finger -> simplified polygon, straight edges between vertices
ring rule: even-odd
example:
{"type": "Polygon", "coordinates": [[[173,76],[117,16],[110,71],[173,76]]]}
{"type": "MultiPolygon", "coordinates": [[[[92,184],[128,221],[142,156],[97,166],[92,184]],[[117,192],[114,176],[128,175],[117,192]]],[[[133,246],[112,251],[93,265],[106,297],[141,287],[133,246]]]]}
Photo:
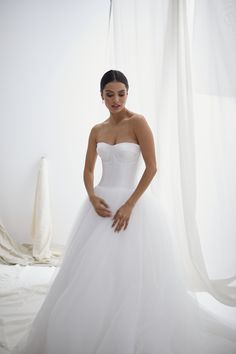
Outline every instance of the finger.
{"type": "Polygon", "coordinates": [[[105,209],[109,209],[109,206],[105,205],[104,203],[100,202],[99,207],[105,209]]]}
{"type": "Polygon", "coordinates": [[[121,228],[122,227],[118,227],[114,230],[117,232],[119,232],[121,228]]]}
{"type": "Polygon", "coordinates": [[[105,207],[100,205],[101,206],[99,206],[95,209],[97,210],[102,214],[112,216],[112,211],[109,209],[105,207]]]}
{"type": "Polygon", "coordinates": [[[112,228],[115,224],[120,222],[123,221],[123,218],[121,217],[116,216],[116,218],[114,215],[113,220],[114,220],[112,226],[112,228]]]}
{"type": "Polygon", "coordinates": [[[102,203],[105,207],[109,208],[109,205],[105,202],[106,201],[102,199],[101,201],[101,205],[102,203]]]}
{"type": "Polygon", "coordinates": [[[109,216],[109,218],[112,214],[110,211],[106,210],[101,210],[99,211],[100,215],[105,216],[109,216]]]}
{"type": "Polygon", "coordinates": [[[119,232],[121,230],[121,226],[117,226],[115,229],[116,232],[119,232]]]}
{"type": "Polygon", "coordinates": [[[102,211],[103,211],[111,213],[111,210],[108,208],[102,205],[100,205],[98,209],[102,211]]]}
{"type": "Polygon", "coordinates": [[[124,224],[123,219],[119,220],[119,221],[115,229],[115,231],[120,231],[124,224]]]}
{"type": "Polygon", "coordinates": [[[106,215],[99,213],[98,214],[98,215],[105,218],[106,217],[110,217],[110,215],[106,215]]]}
{"type": "Polygon", "coordinates": [[[118,219],[114,220],[111,227],[115,226],[115,224],[119,221],[117,220],[118,219]]]}
{"type": "Polygon", "coordinates": [[[98,212],[101,214],[106,215],[110,215],[111,217],[112,213],[109,209],[99,206],[101,207],[97,207],[96,210],[98,212]]]}
{"type": "Polygon", "coordinates": [[[119,209],[115,212],[114,217],[118,218],[122,217],[121,212],[120,214],[120,209],[119,209]]]}
{"type": "Polygon", "coordinates": [[[124,227],[124,229],[125,231],[128,225],[128,220],[127,220],[124,227]]]}
{"type": "Polygon", "coordinates": [[[123,224],[122,222],[121,230],[123,227],[123,231],[127,228],[128,224],[129,218],[125,219],[123,219],[123,224]]]}
{"type": "Polygon", "coordinates": [[[103,211],[102,215],[106,217],[111,217],[111,214],[109,213],[104,213],[103,211]]]}
{"type": "Polygon", "coordinates": [[[112,219],[113,221],[113,226],[117,221],[118,223],[119,218],[117,212],[116,213],[113,217],[112,219]]]}

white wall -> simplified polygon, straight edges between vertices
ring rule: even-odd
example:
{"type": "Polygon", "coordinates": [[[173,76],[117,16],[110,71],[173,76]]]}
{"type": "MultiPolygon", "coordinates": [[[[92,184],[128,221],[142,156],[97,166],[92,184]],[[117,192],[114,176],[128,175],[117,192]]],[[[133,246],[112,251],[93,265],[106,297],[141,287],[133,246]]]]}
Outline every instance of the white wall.
{"type": "MultiPolygon", "coordinates": [[[[35,190],[40,157],[45,155],[48,160],[51,203],[54,234],[53,243],[65,243],[82,200],[87,195],[83,183],[83,166],[89,131],[94,124],[108,117],[108,112],[101,102],[99,87],[100,77],[111,67],[106,67],[106,37],[108,26],[109,0],[86,1],[80,0],[57,1],[53,0],[1,0],[0,5],[0,120],[1,124],[0,157],[0,218],[14,239],[20,242],[31,242],[31,225],[35,190]]],[[[98,162],[96,182],[100,177],[100,162],[98,162]]]]}

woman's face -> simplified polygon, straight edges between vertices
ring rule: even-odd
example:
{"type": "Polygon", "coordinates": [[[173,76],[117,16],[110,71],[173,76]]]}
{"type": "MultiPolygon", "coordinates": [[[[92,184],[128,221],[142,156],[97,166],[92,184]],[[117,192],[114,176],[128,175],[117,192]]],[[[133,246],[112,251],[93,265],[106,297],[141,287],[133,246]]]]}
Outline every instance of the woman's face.
{"type": "Polygon", "coordinates": [[[102,93],[102,98],[103,98],[107,108],[108,108],[111,113],[115,113],[120,111],[125,107],[126,99],[127,101],[128,92],[126,87],[124,83],[114,81],[107,84],[105,86],[102,93]]]}

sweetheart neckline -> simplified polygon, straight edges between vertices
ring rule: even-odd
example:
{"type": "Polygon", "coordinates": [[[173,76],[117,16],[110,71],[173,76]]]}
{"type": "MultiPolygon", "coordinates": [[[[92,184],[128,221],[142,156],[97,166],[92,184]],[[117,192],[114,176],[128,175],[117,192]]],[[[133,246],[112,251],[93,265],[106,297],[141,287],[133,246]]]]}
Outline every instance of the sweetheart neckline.
{"type": "Polygon", "coordinates": [[[114,144],[110,144],[102,141],[98,142],[97,141],[97,145],[102,143],[103,144],[109,145],[110,146],[114,146],[122,144],[133,144],[140,147],[140,145],[136,143],[132,142],[122,142],[114,144]]]}

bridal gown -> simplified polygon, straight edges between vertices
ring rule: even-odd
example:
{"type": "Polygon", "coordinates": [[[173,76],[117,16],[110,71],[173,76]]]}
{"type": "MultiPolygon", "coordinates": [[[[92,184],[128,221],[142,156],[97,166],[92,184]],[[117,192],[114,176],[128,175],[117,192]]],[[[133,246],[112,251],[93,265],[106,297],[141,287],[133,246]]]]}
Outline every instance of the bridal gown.
{"type": "MultiPolygon", "coordinates": [[[[60,269],[51,285],[44,302],[32,324],[30,332],[13,351],[13,353],[42,354],[236,354],[236,330],[204,310],[197,301],[195,295],[187,291],[171,239],[171,233],[162,208],[157,199],[146,191],[139,199],[133,209],[127,229],[116,233],[112,227],[112,217],[102,217],[97,214],[88,198],[85,198],[72,229],[60,269]]],[[[125,142],[112,145],[100,141],[97,145],[97,151],[102,161],[102,176],[100,181],[95,187],[95,194],[103,198],[108,204],[113,214],[128,198],[138,183],[137,173],[141,155],[140,145],[133,143],[125,142]]]]}

